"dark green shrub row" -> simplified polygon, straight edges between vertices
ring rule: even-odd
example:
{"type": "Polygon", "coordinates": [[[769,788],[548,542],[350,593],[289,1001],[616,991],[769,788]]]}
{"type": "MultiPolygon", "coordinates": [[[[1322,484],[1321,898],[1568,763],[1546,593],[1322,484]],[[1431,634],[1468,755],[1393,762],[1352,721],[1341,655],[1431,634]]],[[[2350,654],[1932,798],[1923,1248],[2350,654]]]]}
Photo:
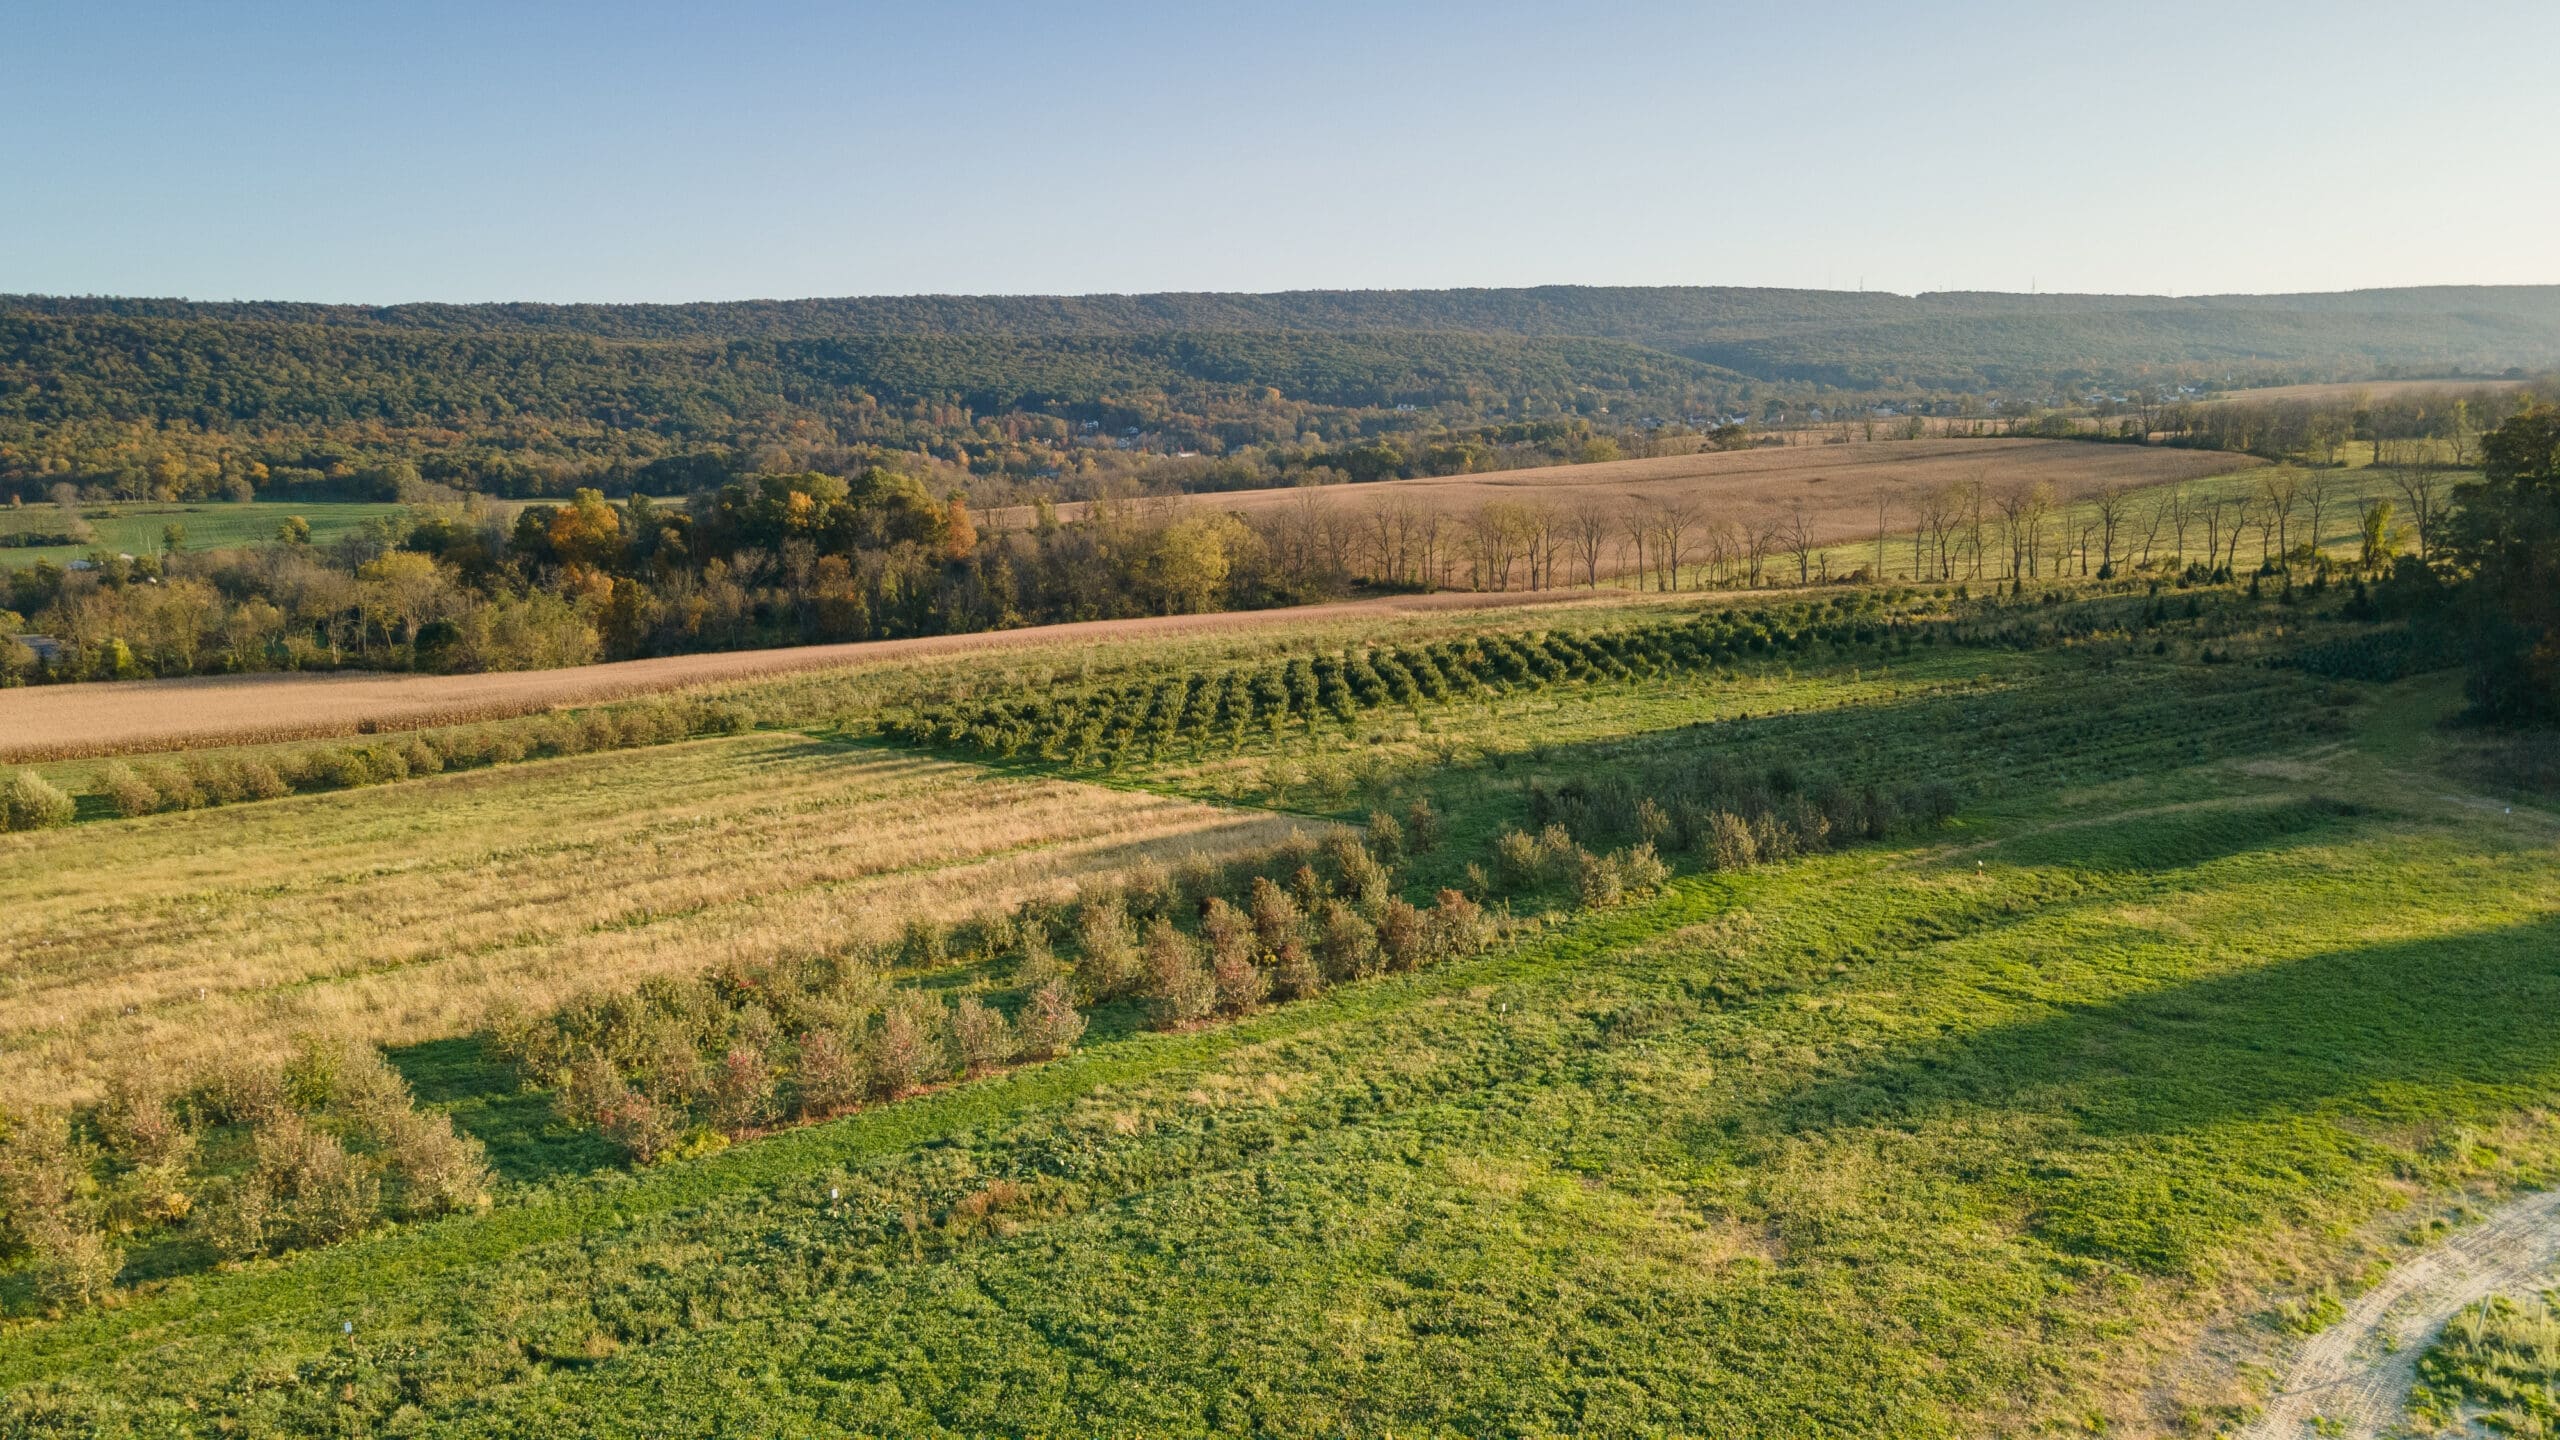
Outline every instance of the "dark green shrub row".
{"type": "Polygon", "coordinates": [[[2464,662],[2458,647],[2441,634],[2423,634],[2415,627],[2402,627],[2346,636],[2272,656],[2270,663],[2327,678],[2387,684],[2412,675],[2447,669],[2464,662]]]}
{"type": "Polygon", "coordinates": [[[1832,646],[1908,643],[1916,627],[1882,612],[1873,596],[1781,610],[1718,611],[1679,620],[1600,631],[1493,635],[1275,659],[1264,663],[1131,678],[1068,693],[1020,694],[930,708],[886,722],[884,731],[915,744],[1003,758],[1028,757],[1083,766],[1160,755],[1182,745],[1194,750],[1331,723],[1350,728],[1360,713],[1392,706],[1408,708],[1476,695],[1531,691],[1563,684],[1645,678],[1832,646]]]}

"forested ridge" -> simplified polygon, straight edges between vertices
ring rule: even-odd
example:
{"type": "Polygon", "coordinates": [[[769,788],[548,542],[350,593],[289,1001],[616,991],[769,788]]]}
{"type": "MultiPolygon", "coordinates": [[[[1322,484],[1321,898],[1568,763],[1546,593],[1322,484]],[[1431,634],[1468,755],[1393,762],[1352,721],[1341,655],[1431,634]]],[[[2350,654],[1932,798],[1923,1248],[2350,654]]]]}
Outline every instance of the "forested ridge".
{"type": "Polygon", "coordinates": [[[1379,438],[1561,421],[1605,437],[1825,405],[1836,413],[1884,402],[1943,414],[2085,396],[2089,388],[2489,372],[2560,365],[2560,287],[2445,288],[2286,296],[2160,297],[1881,294],[1716,288],[1542,287],[1538,289],[997,297],[923,296],[659,305],[334,305],[0,296],[0,488],[33,498],[65,482],[131,495],[290,490],[324,480],[366,494],[394,488],[357,472],[402,463],[457,488],[560,496],[577,487],[695,489],[724,477],[690,468],[643,477],[643,466],[717,453],[850,473],[891,453],[919,454],[1014,485],[1091,467],[1080,449],[1223,457],[1251,450],[1264,473],[1320,462],[1311,452],[1379,438]]]}

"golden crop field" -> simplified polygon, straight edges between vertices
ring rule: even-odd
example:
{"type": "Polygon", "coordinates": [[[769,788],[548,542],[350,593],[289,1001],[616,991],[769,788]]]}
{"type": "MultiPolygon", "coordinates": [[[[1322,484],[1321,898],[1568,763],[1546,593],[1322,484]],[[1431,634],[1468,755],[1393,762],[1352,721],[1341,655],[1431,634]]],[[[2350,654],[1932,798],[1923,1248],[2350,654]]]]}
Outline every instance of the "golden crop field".
{"type": "MultiPolygon", "coordinates": [[[[1669,502],[1690,504],[1703,520],[1787,514],[1802,504],[1809,527],[1825,543],[1874,534],[1878,497],[1895,513],[1934,489],[1974,479],[1993,489],[2041,482],[2067,502],[2106,488],[2161,484],[2245,469],[2260,463],[2252,457],[2216,452],[2056,440],[1989,438],[1886,441],[1840,445],[1787,445],[1724,452],[1395,480],[1348,487],[1262,489],[1194,495],[1175,503],[1247,514],[1295,505],[1377,508],[1405,503],[1441,513],[1467,513],[1496,500],[1568,509],[1589,501],[1619,509],[1669,502]]],[[[1019,511],[997,511],[998,523],[1023,519],[1019,511]]],[[[1081,513],[1078,506],[1062,506],[1062,519],[1081,513]]]]}
{"type": "Polygon", "coordinates": [[[269,673],[0,689],[0,764],[335,736],[485,721],[553,709],[806,672],[853,669],[1080,646],[1107,660],[1119,652],[1283,627],[1392,621],[1401,617],[1524,606],[1581,604],[1627,596],[1440,593],[1267,610],[1135,618],[917,638],[694,654],[536,671],[442,675],[269,673]]]}
{"type": "Polygon", "coordinates": [[[886,937],[911,917],[961,919],[1136,865],[1265,848],[1286,837],[1289,820],[1065,781],[995,776],[976,767],[850,747],[793,734],[766,734],[511,766],[355,791],[0,837],[0,1097],[0,1103],[82,1101],[115,1066],[146,1055],[190,1063],[235,1045],[272,1053],[300,1030],[399,1044],[469,1032],[501,998],[539,1008],[574,992],[886,937]]]}

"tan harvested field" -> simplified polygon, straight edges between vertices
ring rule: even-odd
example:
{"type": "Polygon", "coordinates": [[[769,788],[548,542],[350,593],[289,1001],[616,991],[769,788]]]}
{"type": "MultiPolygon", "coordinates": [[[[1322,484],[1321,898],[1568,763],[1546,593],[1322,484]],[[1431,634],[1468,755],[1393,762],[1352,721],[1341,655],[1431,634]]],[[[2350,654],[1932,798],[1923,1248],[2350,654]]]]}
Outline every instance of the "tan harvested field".
{"type": "Polygon", "coordinates": [[[1282,817],[834,744],[797,735],[759,735],[512,766],[371,789],[0,837],[0,1107],[91,1098],[102,1075],[140,1055],[194,1063],[235,1044],[271,1054],[302,1029],[401,1044],[470,1032],[502,998],[537,1007],[578,991],[885,937],[912,915],[960,919],[1134,865],[1268,848],[1293,824],[1282,817]]]}
{"type": "Polygon", "coordinates": [[[2530,382],[2521,379],[2499,378],[2453,378],[2449,379],[2407,379],[2321,383],[2246,389],[2227,392],[2215,398],[2220,402],[2276,403],[2281,402],[2327,403],[2352,400],[2360,396],[2376,400],[2443,395],[2451,396],[2515,390],[2530,382]]]}
{"type": "MultiPolygon", "coordinates": [[[[1897,514],[1932,489],[1975,479],[1994,489],[2043,481],[2067,502],[2109,487],[2161,484],[2251,468],[2255,458],[2217,452],[2040,439],[1978,438],[1780,446],[1725,452],[1397,480],[1354,486],[1252,490],[1198,494],[1171,503],[1251,514],[1294,505],[1340,506],[1363,510],[1405,503],[1440,513],[1469,513],[1494,500],[1546,505],[1562,512],[1588,501],[1629,510],[1665,501],[1689,501],[1703,520],[1789,514],[1799,503],[1822,544],[1874,534],[1878,496],[1897,514]]],[[[1025,510],[992,511],[993,523],[1025,523],[1025,510]]],[[[1059,506],[1062,519],[1081,514],[1083,505],[1059,506]]]]}
{"type": "Polygon", "coordinates": [[[782,675],[1055,648],[1113,645],[1125,648],[1266,629],[1528,605],[1569,605],[1628,599],[1620,592],[1409,595],[1284,609],[1085,622],[982,633],[679,656],[542,671],[436,676],[364,673],[247,675],[0,689],[0,764],[321,737],[468,722],[782,675]]]}

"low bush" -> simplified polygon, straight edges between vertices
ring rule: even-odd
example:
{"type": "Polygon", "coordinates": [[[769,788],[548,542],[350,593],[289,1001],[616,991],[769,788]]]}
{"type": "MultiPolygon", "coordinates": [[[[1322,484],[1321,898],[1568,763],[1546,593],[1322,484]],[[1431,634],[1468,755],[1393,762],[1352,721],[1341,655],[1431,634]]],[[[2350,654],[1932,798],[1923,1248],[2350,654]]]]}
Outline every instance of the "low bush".
{"type": "Polygon", "coordinates": [[[72,797],[32,771],[16,770],[0,781],[0,831],[29,831],[57,827],[70,823],[76,814],[76,803],[72,797]]]}

